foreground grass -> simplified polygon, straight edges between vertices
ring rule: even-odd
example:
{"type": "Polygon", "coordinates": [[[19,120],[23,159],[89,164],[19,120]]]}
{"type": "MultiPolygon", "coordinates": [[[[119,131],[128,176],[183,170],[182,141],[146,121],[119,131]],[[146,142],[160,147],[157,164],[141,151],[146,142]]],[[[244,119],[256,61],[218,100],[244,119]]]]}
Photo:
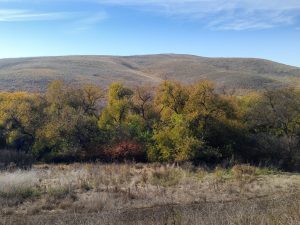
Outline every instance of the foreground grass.
{"type": "Polygon", "coordinates": [[[269,224],[300,224],[300,175],[294,174],[285,174],[267,169],[260,169],[249,166],[237,166],[227,170],[218,167],[213,171],[209,171],[187,164],[181,167],[176,167],[171,165],[117,164],[104,165],[94,164],[75,164],[71,165],[39,165],[28,171],[0,172],[0,219],[0,224],[10,225],[37,224],[152,224],[269,224]]]}

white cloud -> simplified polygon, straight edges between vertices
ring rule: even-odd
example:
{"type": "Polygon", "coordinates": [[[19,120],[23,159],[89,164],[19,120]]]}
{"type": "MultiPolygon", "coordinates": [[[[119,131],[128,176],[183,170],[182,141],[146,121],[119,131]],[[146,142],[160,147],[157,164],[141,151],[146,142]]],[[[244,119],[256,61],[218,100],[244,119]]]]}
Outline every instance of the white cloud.
{"type": "Polygon", "coordinates": [[[0,9],[0,22],[13,22],[32,21],[37,21],[52,20],[56,20],[69,17],[71,13],[61,12],[49,12],[45,13],[28,11],[29,10],[9,9],[0,9]]]}
{"type": "MultiPolygon", "coordinates": [[[[69,3],[79,3],[83,4],[98,3],[105,6],[114,6],[129,7],[135,9],[149,12],[169,17],[173,17],[185,19],[191,19],[200,23],[205,27],[212,29],[238,30],[259,29],[268,29],[276,27],[289,26],[293,25],[298,26],[300,15],[300,0],[0,0],[3,3],[22,3],[26,5],[35,4],[41,5],[44,3],[50,4],[69,3]]],[[[8,12],[4,13],[0,11],[0,21],[42,20],[56,19],[64,16],[63,13],[39,13],[27,11],[8,12]]],[[[87,25],[90,21],[88,20],[102,20],[102,15],[95,15],[85,19],[87,25]]],[[[82,19],[84,24],[84,17],[82,19]]]]}
{"type": "MultiPolygon", "coordinates": [[[[71,29],[76,32],[86,30],[107,19],[109,15],[104,11],[102,11],[92,14],[88,12],[46,12],[46,13],[27,10],[13,9],[0,9],[0,22],[17,22],[40,21],[63,20],[69,19],[72,25],[75,26],[71,29]]],[[[3,1],[5,0],[0,0],[0,2],[3,1]]]]}
{"type": "Polygon", "coordinates": [[[300,14],[300,0],[97,0],[98,3],[106,5],[117,5],[131,7],[141,10],[151,11],[155,13],[159,13],[167,16],[180,17],[197,20],[203,23],[207,27],[211,29],[239,30],[256,29],[267,29],[280,26],[287,26],[295,24],[300,14]]]}
{"type": "Polygon", "coordinates": [[[87,16],[82,18],[75,22],[75,24],[76,28],[73,30],[78,31],[83,31],[88,29],[100,23],[109,18],[109,16],[106,12],[102,11],[96,14],[87,16]]]}
{"type": "Polygon", "coordinates": [[[296,19],[297,15],[293,12],[288,13],[280,11],[279,10],[275,11],[260,10],[258,11],[246,11],[248,12],[242,11],[231,13],[222,12],[223,14],[211,19],[207,25],[208,28],[220,30],[236,30],[263,29],[268,29],[276,27],[293,25],[297,22],[296,19]]]}
{"type": "Polygon", "coordinates": [[[136,6],[148,5],[173,7],[174,8],[179,7],[183,10],[188,8],[190,10],[207,10],[209,6],[214,6],[218,7],[215,9],[228,9],[237,8],[258,9],[256,10],[263,9],[291,9],[300,8],[300,4],[299,0],[284,0],[286,1],[280,0],[94,0],[100,3],[107,4],[127,5],[136,6]],[[198,9],[194,8],[198,5],[198,9]]]}

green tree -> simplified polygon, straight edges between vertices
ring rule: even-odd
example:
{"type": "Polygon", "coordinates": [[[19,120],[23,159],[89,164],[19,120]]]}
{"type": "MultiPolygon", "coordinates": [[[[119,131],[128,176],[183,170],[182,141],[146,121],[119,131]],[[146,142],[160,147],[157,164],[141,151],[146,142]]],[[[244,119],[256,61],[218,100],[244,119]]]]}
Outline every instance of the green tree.
{"type": "Polygon", "coordinates": [[[2,98],[0,106],[0,125],[2,128],[2,136],[6,138],[6,143],[9,147],[28,152],[31,150],[31,147],[35,140],[35,134],[37,130],[40,127],[44,120],[43,109],[45,105],[44,99],[37,95],[32,95],[24,93],[16,93],[14,94],[8,94],[2,95],[1,99],[2,98]]]}
{"type": "Polygon", "coordinates": [[[167,115],[173,112],[177,114],[179,114],[183,112],[184,108],[189,97],[188,89],[184,86],[178,82],[172,81],[164,81],[158,88],[156,93],[156,97],[155,101],[156,105],[160,106],[161,107],[161,111],[166,113],[165,114],[167,115]]]}
{"type": "Polygon", "coordinates": [[[286,169],[300,168],[300,153],[299,149],[300,139],[300,91],[290,88],[286,89],[276,90],[267,90],[258,97],[254,98],[249,103],[249,109],[245,116],[247,125],[252,133],[256,135],[256,139],[260,148],[270,160],[273,154],[273,160],[279,162],[286,169]],[[270,147],[270,143],[272,143],[270,147]]]}
{"type": "Polygon", "coordinates": [[[149,149],[148,154],[148,158],[153,161],[157,161],[178,162],[184,161],[193,160],[199,150],[203,144],[200,140],[194,137],[189,127],[189,123],[185,120],[184,116],[174,113],[171,117],[167,125],[163,124],[162,126],[158,126],[154,134],[153,138],[156,144],[149,149]]]}
{"type": "Polygon", "coordinates": [[[36,134],[36,140],[33,147],[34,153],[41,158],[54,159],[73,159],[82,155],[87,155],[86,153],[92,148],[98,148],[103,142],[104,137],[98,127],[99,106],[103,96],[101,90],[94,86],[88,85],[78,87],[64,84],[62,81],[55,81],[50,84],[46,94],[47,105],[45,109],[46,119],[42,126],[41,125],[36,134]]]}
{"type": "Polygon", "coordinates": [[[111,129],[118,128],[122,127],[121,126],[125,121],[132,107],[132,101],[133,91],[130,89],[123,86],[122,84],[118,83],[112,83],[110,86],[108,93],[108,100],[106,108],[102,111],[102,113],[100,117],[99,124],[100,128],[111,129]]]}
{"type": "Polygon", "coordinates": [[[216,121],[225,119],[234,116],[234,110],[232,106],[228,100],[216,93],[213,83],[206,81],[202,81],[192,86],[189,100],[185,109],[187,115],[191,121],[195,130],[200,138],[205,138],[207,134],[211,124],[212,124],[216,121]]]}

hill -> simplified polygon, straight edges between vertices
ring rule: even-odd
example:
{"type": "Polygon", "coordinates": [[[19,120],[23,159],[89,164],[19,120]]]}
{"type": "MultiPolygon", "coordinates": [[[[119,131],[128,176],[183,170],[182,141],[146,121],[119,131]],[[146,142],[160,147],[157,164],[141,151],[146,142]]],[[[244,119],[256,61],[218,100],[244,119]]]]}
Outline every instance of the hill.
{"type": "Polygon", "coordinates": [[[126,57],[112,56],[76,56],[46,57],[7,59],[0,59],[0,90],[5,91],[14,91],[18,90],[33,91],[43,91],[51,80],[60,79],[74,83],[92,83],[106,88],[111,82],[118,81],[123,82],[128,85],[152,84],[156,84],[165,79],[179,80],[183,82],[190,83],[203,79],[208,79],[216,82],[218,86],[242,91],[257,90],[268,88],[273,88],[291,85],[300,85],[300,68],[290,66],[262,59],[232,58],[210,58],[188,55],[163,54],[161,55],[127,56],[126,57]]]}

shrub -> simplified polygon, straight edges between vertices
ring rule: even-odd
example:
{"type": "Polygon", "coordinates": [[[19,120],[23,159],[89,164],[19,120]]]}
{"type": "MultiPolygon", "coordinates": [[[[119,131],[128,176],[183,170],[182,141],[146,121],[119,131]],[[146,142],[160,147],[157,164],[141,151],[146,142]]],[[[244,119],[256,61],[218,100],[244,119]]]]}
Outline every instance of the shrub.
{"type": "Polygon", "coordinates": [[[111,159],[113,160],[122,161],[128,160],[129,161],[134,161],[138,162],[145,161],[146,157],[145,156],[145,151],[143,150],[143,146],[133,141],[122,141],[110,148],[106,151],[106,156],[111,159]]]}
{"type": "Polygon", "coordinates": [[[9,191],[3,192],[1,190],[0,195],[0,197],[7,199],[10,199],[15,198],[21,201],[25,199],[27,199],[35,196],[39,194],[38,193],[37,190],[31,187],[27,187],[23,188],[19,187],[21,188],[10,189],[9,191]]]}
{"type": "Polygon", "coordinates": [[[0,150],[0,169],[9,169],[18,168],[27,169],[31,168],[32,164],[34,161],[34,159],[32,155],[24,153],[25,152],[20,152],[13,150],[0,150]]]}
{"type": "Polygon", "coordinates": [[[72,195],[74,190],[74,188],[70,186],[59,186],[57,187],[48,189],[47,192],[48,196],[53,198],[56,199],[61,199],[65,198],[69,195],[72,195]]]}
{"type": "Polygon", "coordinates": [[[36,188],[38,181],[36,172],[32,171],[27,172],[23,171],[17,171],[13,173],[10,173],[7,172],[0,174],[0,198],[9,199],[15,199],[18,201],[22,201],[22,200],[36,196],[40,193],[39,192],[36,188]]]}
{"type": "Polygon", "coordinates": [[[236,165],[232,168],[233,176],[237,179],[239,179],[247,177],[252,177],[256,175],[256,168],[252,166],[248,165],[236,165]]]}
{"type": "Polygon", "coordinates": [[[154,185],[167,187],[169,186],[173,186],[177,185],[182,177],[182,171],[178,169],[167,168],[163,168],[154,172],[153,171],[151,182],[154,185]]]}

